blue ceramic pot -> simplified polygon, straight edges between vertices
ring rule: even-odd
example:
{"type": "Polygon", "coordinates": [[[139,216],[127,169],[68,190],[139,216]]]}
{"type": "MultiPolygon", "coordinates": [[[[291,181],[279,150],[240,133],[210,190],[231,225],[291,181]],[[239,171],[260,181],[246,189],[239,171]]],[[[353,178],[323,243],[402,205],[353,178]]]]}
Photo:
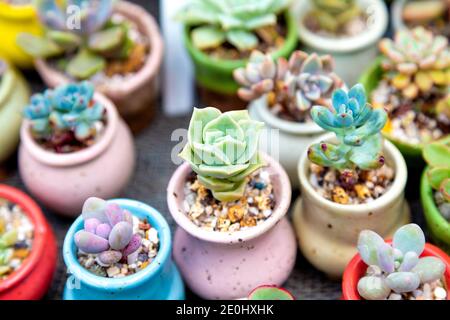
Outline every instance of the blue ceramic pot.
{"type": "Polygon", "coordinates": [[[134,274],[121,278],[107,278],[98,276],[90,272],[78,263],[76,253],[77,249],[74,242],[74,234],[83,227],[83,220],[81,216],[77,218],[70,228],[64,240],[63,253],[64,260],[68,270],[69,276],[65,286],[63,300],[109,300],[113,299],[122,300],[131,299],[154,300],[180,300],[185,298],[184,287],[180,274],[172,259],[172,246],[170,229],[166,221],[158,211],[151,207],[138,201],[127,199],[114,199],[108,201],[116,203],[139,218],[146,218],[153,227],[157,229],[160,240],[159,252],[153,261],[144,269],[134,274]]]}

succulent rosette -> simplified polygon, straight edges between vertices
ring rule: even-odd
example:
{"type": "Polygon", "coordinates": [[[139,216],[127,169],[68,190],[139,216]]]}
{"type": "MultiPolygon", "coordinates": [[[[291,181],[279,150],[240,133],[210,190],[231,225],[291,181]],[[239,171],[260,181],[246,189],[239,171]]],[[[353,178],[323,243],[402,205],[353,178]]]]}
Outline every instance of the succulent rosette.
{"type": "Polygon", "coordinates": [[[252,120],[246,110],[222,113],[216,108],[209,107],[202,109],[195,108],[190,123],[188,131],[188,142],[179,156],[189,162],[193,170],[198,176],[199,182],[209,189],[217,200],[226,202],[238,200],[244,194],[247,178],[251,173],[265,165],[263,160],[258,151],[258,143],[260,132],[264,124],[260,122],[252,120]]]}
{"type": "Polygon", "coordinates": [[[93,254],[97,254],[97,262],[103,266],[108,266],[120,261],[122,259],[128,259],[130,265],[136,257],[130,256],[137,251],[140,247],[142,239],[139,234],[133,232],[133,219],[130,212],[113,203],[108,203],[101,199],[92,197],[86,200],[82,210],[82,215],[84,222],[84,229],[77,232],[74,238],[75,243],[79,250],[85,253],[93,254]]]}
{"type": "Polygon", "coordinates": [[[341,170],[348,169],[352,170],[358,168],[365,170],[376,169],[380,167],[384,164],[384,158],[382,155],[382,139],[380,131],[384,126],[387,120],[387,114],[384,109],[374,109],[368,104],[363,85],[357,84],[347,93],[341,89],[334,91],[332,98],[333,107],[331,111],[328,107],[320,106],[314,106],[311,111],[311,115],[314,121],[321,127],[326,130],[336,134],[339,144],[327,143],[323,142],[315,144],[308,149],[308,156],[311,161],[322,166],[331,167],[341,170]]]}
{"type": "Polygon", "coordinates": [[[428,94],[432,88],[443,88],[444,95],[450,84],[450,52],[447,38],[443,36],[436,36],[422,27],[417,27],[412,30],[401,30],[396,33],[394,40],[388,39],[383,39],[380,43],[379,47],[384,56],[382,66],[391,80],[392,85],[397,89],[401,91],[403,96],[409,99],[414,99],[422,93],[428,94]]]}
{"type": "Polygon", "coordinates": [[[36,134],[41,135],[47,134],[51,130],[50,127],[49,117],[52,110],[52,106],[50,101],[47,96],[49,93],[49,89],[43,94],[36,94],[32,96],[30,100],[30,104],[24,109],[24,116],[30,120],[32,129],[36,134]]]}

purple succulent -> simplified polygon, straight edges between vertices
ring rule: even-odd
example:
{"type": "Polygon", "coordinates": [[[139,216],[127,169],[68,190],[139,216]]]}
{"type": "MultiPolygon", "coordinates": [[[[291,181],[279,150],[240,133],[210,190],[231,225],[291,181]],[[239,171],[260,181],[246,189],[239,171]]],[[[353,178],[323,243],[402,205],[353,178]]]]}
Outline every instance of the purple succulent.
{"type": "Polygon", "coordinates": [[[141,245],[141,235],[133,233],[133,227],[132,216],[130,212],[113,203],[108,203],[101,199],[92,197],[87,199],[84,205],[82,214],[84,221],[84,229],[79,231],[75,235],[75,243],[79,250],[91,254],[98,254],[97,260],[101,265],[108,266],[127,258],[130,255],[138,250],[141,245]]]}

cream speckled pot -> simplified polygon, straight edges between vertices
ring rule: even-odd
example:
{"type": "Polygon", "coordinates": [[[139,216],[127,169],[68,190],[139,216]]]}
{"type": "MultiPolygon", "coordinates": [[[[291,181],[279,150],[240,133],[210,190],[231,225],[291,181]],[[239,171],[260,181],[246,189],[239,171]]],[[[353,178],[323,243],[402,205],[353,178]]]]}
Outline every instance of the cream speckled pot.
{"type": "Polygon", "coordinates": [[[174,241],[173,255],[185,281],[192,291],[205,299],[236,299],[246,297],[254,288],[264,284],[273,284],[279,286],[287,279],[295,264],[297,250],[294,232],[292,227],[285,216],[289,207],[291,198],[291,187],[287,176],[280,164],[268,156],[263,156],[268,164],[265,168],[269,173],[271,177],[275,194],[275,207],[272,214],[266,221],[259,225],[245,230],[234,232],[217,232],[204,230],[193,224],[183,210],[184,192],[184,186],[187,177],[191,172],[191,166],[186,163],[180,166],[173,175],[169,183],[167,193],[169,210],[179,227],[176,231],[174,241]]]}
{"type": "Polygon", "coordinates": [[[259,141],[259,148],[268,154],[273,158],[278,160],[288,174],[292,188],[299,188],[297,168],[300,156],[310,143],[323,133],[323,129],[313,122],[309,123],[300,123],[284,120],[274,115],[268,108],[265,96],[249,104],[249,112],[252,119],[265,122],[266,125],[259,141]]]}
{"type": "MultiPolygon", "coordinates": [[[[404,190],[407,178],[406,164],[401,154],[391,142],[384,140],[384,153],[386,162],[395,169],[395,178],[389,190],[381,197],[368,204],[348,205],[337,204],[322,197],[314,190],[309,181],[309,161],[307,157],[307,151],[303,153],[299,162],[298,171],[301,187],[301,197],[296,202],[294,209],[294,223],[300,248],[304,256],[318,269],[324,272],[333,278],[341,277],[347,264],[356,253],[356,245],[360,231],[367,229],[373,230],[385,238],[390,238],[398,228],[410,221],[410,212],[409,207],[404,197],[404,190]]],[[[326,134],[315,141],[334,141],[334,134],[326,134]]]]}
{"type": "MultiPolygon", "coordinates": [[[[118,1],[113,11],[121,14],[137,24],[139,31],[146,35],[149,40],[150,46],[150,53],[145,63],[139,71],[132,77],[128,80],[120,83],[105,83],[101,85],[96,85],[96,90],[104,94],[113,101],[122,117],[132,126],[133,131],[138,131],[146,125],[149,119],[144,119],[152,115],[154,106],[151,104],[157,98],[159,87],[159,81],[157,77],[162,63],[163,55],[163,43],[157,23],[151,15],[144,9],[139,6],[129,2],[123,1],[118,1]]],[[[45,83],[50,87],[55,87],[71,81],[65,74],[47,64],[45,60],[37,59],[35,63],[36,68],[45,83]]]]}
{"type": "Polygon", "coordinates": [[[316,52],[320,54],[331,54],[335,60],[336,64],[335,72],[340,75],[347,85],[351,87],[356,83],[361,73],[366,67],[369,62],[374,60],[378,54],[377,44],[387,29],[388,25],[388,11],[385,3],[381,0],[356,0],[362,9],[363,7],[367,13],[372,15],[371,24],[369,28],[364,32],[355,36],[338,38],[326,37],[314,33],[304,26],[303,21],[305,15],[309,13],[312,7],[312,0],[304,0],[302,1],[296,1],[293,7],[294,14],[296,18],[298,29],[298,33],[301,43],[301,49],[310,52],[316,52]]]}
{"type": "Polygon", "coordinates": [[[62,215],[73,217],[79,216],[84,201],[89,197],[94,196],[106,199],[116,197],[126,185],[131,177],[135,164],[135,150],[130,130],[119,116],[114,105],[106,97],[96,92],[93,99],[105,106],[107,117],[107,123],[105,131],[96,143],[89,147],[76,152],[65,154],[59,154],[45,150],[35,142],[30,133],[30,124],[28,120],[24,120],[21,129],[21,143],[19,151],[19,168],[21,177],[29,191],[38,199],[48,207],[62,215]]]}

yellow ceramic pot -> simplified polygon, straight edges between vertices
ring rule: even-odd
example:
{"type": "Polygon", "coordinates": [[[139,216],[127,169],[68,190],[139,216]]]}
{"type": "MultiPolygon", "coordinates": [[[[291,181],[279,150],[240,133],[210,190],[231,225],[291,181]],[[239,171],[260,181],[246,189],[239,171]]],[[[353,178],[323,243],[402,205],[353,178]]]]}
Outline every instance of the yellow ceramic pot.
{"type": "Polygon", "coordinates": [[[42,34],[43,30],[38,18],[36,11],[32,5],[18,5],[14,6],[0,1],[0,37],[1,41],[0,50],[0,56],[3,56],[13,64],[23,68],[31,67],[33,63],[33,58],[25,53],[16,43],[16,38],[19,33],[25,32],[37,35],[42,34]]]}
{"type": "Polygon", "coordinates": [[[20,127],[22,120],[22,111],[28,102],[30,94],[30,89],[22,76],[16,70],[11,67],[9,67],[0,79],[0,163],[7,159],[15,150],[19,142],[19,137],[20,127]]]}

